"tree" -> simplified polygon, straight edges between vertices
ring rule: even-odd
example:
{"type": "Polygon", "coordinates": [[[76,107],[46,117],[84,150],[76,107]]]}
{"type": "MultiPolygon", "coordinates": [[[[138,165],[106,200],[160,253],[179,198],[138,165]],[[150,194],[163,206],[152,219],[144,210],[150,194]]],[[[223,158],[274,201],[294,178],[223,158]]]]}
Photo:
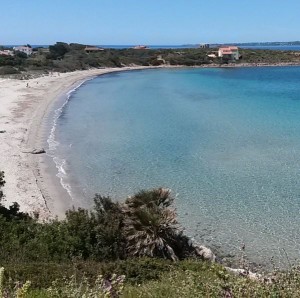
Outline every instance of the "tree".
{"type": "Polygon", "coordinates": [[[121,209],[121,205],[117,202],[113,202],[109,197],[104,197],[96,194],[94,201],[94,210],[92,213],[95,222],[95,226],[96,244],[94,248],[94,255],[95,259],[99,260],[108,259],[123,259],[125,256],[125,240],[123,234],[122,228],[124,219],[124,216],[121,209]]]}
{"type": "MultiPolygon", "coordinates": [[[[19,51],[16,51],[15,56],[15,57],[19,58],[24,59],[28,58],[27,54],[23,52],[19,51]]],[[[20,62],[19,64],[21,64],[20,62]]]]}
{"type": "Polygon", "coordinates": [[[63,58],[63,57],[66,53],[70,51],[70,47],[67,43],[61,42],[57,42],[55,45],[49,46],[50,56],[50,58],[54,59],[63,58]]]}
{"type": "Polygon", "coordinates": [[[112,202],[110,198],[96,195],[94,199],[94,208],[91,212],[85,209],[79,208],[77,210],[73,209],[66,212],[66,219],[64,223],[67,228],[67,234],[69,238],[70,248],[70,255],[82,257],[84,259],[91,258],[99,261],[124,258],[124,242],[121,228],[123,216],[118,203],[112,202]]]}
{"type": "Polygon", "coordinates": [[[123,229],[126,242],[127,253],[132,256],[142,256],[161,257],[170,259],[174,261],[178,260],[178,257],[174,251],[173,246],[176,241],[176,239],[180,233],[175,211],[169,208],[173,204],[173,199],[170,195],[170,190],[168,189],[159,188],[149,191],[142,191],[126,200],[122,208],[124,215],[124,224],[123,229]]]}

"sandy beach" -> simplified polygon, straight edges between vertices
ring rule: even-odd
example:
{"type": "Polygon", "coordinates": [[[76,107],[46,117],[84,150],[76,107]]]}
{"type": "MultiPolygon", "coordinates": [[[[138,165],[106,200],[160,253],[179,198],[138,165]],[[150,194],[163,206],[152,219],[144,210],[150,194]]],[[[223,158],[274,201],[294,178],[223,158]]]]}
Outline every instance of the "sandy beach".
{"type": "Polygon", "coordinates": [[[57,99],[86,79],[95,76],[111,72],[135,69],[141,69],[145,67],[128,67],[123,69],[115,68],[98,69],[65,73],[54,73],[50,75],[28,80],[0,79],[0,153],[0,170],[4,171],[6,183],[4,189],[5,199],[4,204],[9,205],[16,201],[20,206],[22,211],[31,212],[38,212],[42,219],[57,215],[59,216],[63,215],[66,209],[72,206],[72,202],[66,191],[59,185],[59,181],[54,172],[55,171],[54,162],[52,170],[44,165],[46,154],[32,154],[31,150],[45,148],[45,140],[50,131],[46,131],[45,123],[57,99]]]}

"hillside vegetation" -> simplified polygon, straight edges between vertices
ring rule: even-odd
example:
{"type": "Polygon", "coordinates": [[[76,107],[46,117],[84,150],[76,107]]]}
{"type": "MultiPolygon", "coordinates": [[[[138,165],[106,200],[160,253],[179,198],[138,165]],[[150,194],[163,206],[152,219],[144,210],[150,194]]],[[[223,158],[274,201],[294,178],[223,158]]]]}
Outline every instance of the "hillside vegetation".
{"type": "MultiPolygon", "coordinates": [[[[180,49],[140,49],[138,50],[130,48],[126,49],[104,49],[100,51],[87,53],[84,45],[72,43],[70,44],[58,42],[47,49],[39,48],[35,49],[32,55],[27,57],[24,53],[18,52],[13,56],[0,56],[0,75],[15,75],[15,77],[26,78],[30,75],[38,75],[55,71],[62,72],[94,68],[109,67],[120,67],[137,65],[142,66],[174,65],[189,66],[218,65],[226,64],[229,62],[220,58],[211,58],[207,56],[210,53],[217,51],[217,48],[213,49],[202,48],[180,49]]],[[[241,59],[235,62],[235,64],[252,63],[264,63],[268,64],[289,63],[300,64],[300,53],[291,51],[255,50],[240,49],[241,59]]]]}
{"type": "Polygon", "coordinates": [[[285,272],[276,271],[268,278],[264,277],[253,280],[246,275],[238,276],[228,273],[227,269],[220,264],[209,261],[203,261],[204,257],[182,232],[176,219],[176,213],[172,207],[173,199],[167,189],[156,189],[149,191],[142,191],[121,203],[114,202],[109,198],[96,195],[94,209],[88,210],[79,208],[67,211],[64,221],[56,219],[45,222],[39,222],[37,213],[33,216],[20,212],[17,202],[6,209],[1,203],[5,195],[1,191],[5,183],[4,173],[0,172],[0,292],[0,297],[47,297],[65,298],[72,297],[134,297],[276,297],[300,297],[300,271],[297,267],[285,272]]]}

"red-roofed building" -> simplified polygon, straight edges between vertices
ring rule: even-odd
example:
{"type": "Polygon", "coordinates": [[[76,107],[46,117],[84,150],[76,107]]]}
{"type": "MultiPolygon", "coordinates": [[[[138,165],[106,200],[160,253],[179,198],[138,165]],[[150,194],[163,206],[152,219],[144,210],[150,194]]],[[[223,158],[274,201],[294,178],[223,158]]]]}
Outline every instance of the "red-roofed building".
{"type": "Polygon", "coordinates": [[[218,53],[218,57],[226,58],[230,60],[239,60],[239,54],[238,47],[234,46],[225,46],[227,47],[223,47],[219,48],[218,53]]]}

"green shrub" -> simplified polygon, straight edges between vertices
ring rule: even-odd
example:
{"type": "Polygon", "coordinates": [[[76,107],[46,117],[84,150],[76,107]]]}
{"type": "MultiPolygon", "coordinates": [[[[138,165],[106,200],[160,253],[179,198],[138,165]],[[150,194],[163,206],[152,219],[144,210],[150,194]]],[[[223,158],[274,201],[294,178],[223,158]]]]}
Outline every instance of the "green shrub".
{"type": "Polygon", "coordinates": [[[16,68],[11,66],[3,66],[1,67],[0,68],[0,75],[2,75],[17,74],[21,72],[16,68]]]}

